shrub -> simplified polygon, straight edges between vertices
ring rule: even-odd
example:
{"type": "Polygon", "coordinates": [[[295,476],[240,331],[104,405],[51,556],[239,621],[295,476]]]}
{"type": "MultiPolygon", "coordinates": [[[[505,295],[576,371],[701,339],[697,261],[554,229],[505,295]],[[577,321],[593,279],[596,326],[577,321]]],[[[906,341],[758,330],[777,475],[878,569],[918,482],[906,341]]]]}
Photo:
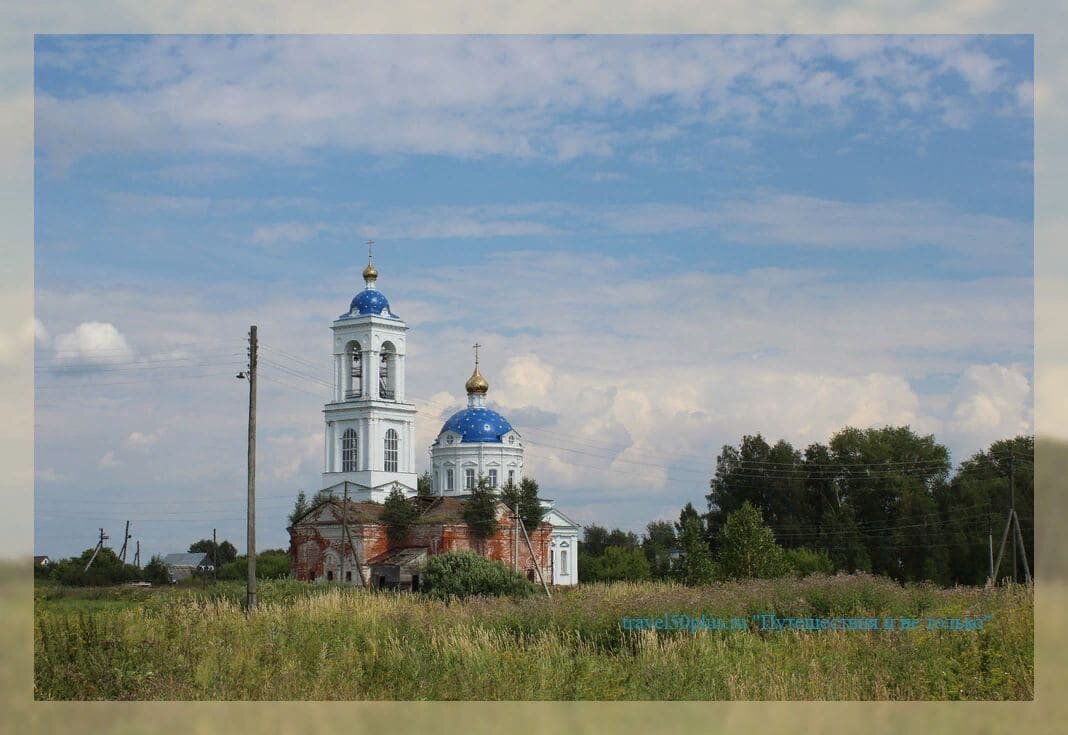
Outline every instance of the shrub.
{"type": "Polygon", "coordinates": [[[441,598],[457,597],[462,598],[474,595],[495,596],[512,596],[525,597],[531,595],[535,590],[534,586],[520,575],[501,563],[468,551],[444,553],[430,557],[423,567],[423,592],[441,598]]]}
{"type": "Polygon", "coordinates": [[[833,562],[825,550],[815,550],[803,547],[784,550],[784,560],[786,564],[793,572],[802,577],[817,573],[824,574],[833,574],[835,570],[833,562]]]}
{"type": "Polygon", "coordinates": [[[462,510],[462,518],[480,538],[487,538],[496,533],[498,527],[497,510],[498,499],[496,494],[488,485],[485,478],[480,478],[477,486],[473,489],[462,510]]]}
{"type": "MultiPolygon", "coordinates": [[[[279,579],[288,577],[290,573],[290,557],[286,551],[279,549],[267,550],[256,555],[256,579],[279,579]]],[[[219,580],[243,580],[247,578],[247,557],[242,555],[232,562],[220,566],[216,573],[219,580]]]]}
{"type": "Polygon", "coordinates": [[[651,578],[651,570],[643,551],[639,548],[625,548],[610,546],[605,549],[603,556],[595,557],[579,554],[579,581],[588,582],[640,581],[651,578]]]}

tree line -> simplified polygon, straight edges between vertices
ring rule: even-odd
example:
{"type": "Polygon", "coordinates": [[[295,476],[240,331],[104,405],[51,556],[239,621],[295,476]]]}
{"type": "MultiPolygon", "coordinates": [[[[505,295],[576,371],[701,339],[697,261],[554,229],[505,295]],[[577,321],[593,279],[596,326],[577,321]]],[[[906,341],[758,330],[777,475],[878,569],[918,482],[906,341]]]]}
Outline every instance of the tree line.
{"type": "MultiPolygon", "coordinates": [[[[579,558],[580,581],[671,578],[691,583],[748,576],[775,576],[788,573],[866,571],[902,581],[929,580],[943,585],[984,583],[990,575],[991,535],[996,558],[1011,503],[1015,505],[1030,566],[1034,568],[1033,507],[1033,435],[1001,440],[967,458],[952,472],[949,451],[931,435],[919,435],[908,426],[859,429],[848,427],[834,434],[827,443],[813,443],[801,451],[782,439],[770,445],[760,434],[743,436],[738,445],[725,445],[717,458],[703,513],[688,502],[676,522],[653,521],[642,535],[595,525],[586,528],[579,558]]],[[[1010,535],[998,577],[1013,576],[1013,553],[1010,535]]]]}

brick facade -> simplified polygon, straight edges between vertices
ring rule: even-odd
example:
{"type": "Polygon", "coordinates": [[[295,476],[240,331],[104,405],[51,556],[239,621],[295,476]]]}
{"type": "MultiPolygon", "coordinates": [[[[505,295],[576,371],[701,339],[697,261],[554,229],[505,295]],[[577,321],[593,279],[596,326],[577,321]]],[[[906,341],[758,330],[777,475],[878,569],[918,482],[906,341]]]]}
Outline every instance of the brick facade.
{"type": "Polygon", "coordinates": [[[527,532],[534,552],[532,556],[521,531],[514,525],[512,515],[504,504],[498,505],[498,531],[486,539],[479,539],[463,521],[460,515],[463,503],[460,498],[413,498],[421,507],[421,513],[402,542],[393,544],[388,539],[386,525],[379,520],[382,506],[374,503],[348,502],[348,532],[352,544],[344,543],[343,503],[332,499],[311,510],[289,528],[292,572],[296,579],[304,581],[344,581],[359,584],[371,577],[366,561],[393,549],[408,547],[425,547],[429,556],[466,549],[512,567],[514,545],[518,545],[518,570],[528,578],[537,581],[535,564],[539,565],[546,580],[552,580],[550,541],[552,529],[547,522],[527,532]],[[343,551],[349,552],[341,565],[343,551]],[[355,569],[358,559],[361,570],[355,569]]]}

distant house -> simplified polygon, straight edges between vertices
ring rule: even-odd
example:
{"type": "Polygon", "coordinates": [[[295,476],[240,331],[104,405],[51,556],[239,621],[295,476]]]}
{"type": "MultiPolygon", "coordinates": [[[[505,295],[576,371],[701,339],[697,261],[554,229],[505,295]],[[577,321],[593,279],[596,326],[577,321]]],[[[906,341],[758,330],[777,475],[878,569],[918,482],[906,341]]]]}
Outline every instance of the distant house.
{"type": "Polygon", "coordinates": [[[46,555],[34,555],[34,567],[45,567],[50,566],[51,562],[50,558],[46,555]]]}
{"type": "Polygon", "coordinates": [[[162,561],[167,568],[172,582],[187,579],[195,573],[201,573],[210,572],[214,570],[209,554],[201,552],[192,552],[188,553],[178,553],[168,554],[162,561]]]}

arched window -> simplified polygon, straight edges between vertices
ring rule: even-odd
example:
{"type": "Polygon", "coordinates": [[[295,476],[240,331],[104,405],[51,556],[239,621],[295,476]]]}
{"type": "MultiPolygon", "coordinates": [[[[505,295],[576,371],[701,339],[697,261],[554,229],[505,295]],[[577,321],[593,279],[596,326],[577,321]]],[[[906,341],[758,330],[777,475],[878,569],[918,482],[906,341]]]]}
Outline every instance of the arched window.
{"type": "Polygon", "coordinates": [[[569,571],[568,562],[568,552],[565,548],[560,551],[560,572],[562,576],[568,575],[569,571]]]}
{"type": "Polygon", "coordinates": [[[358,470],[358,436],[356,431],[350,428],[345,431],[342,437],[342,472],[354,472],[358,470]]]}
{"type": "Polygon", "coordinates": [[[384,471],[389,472],[394,472],[398,471],[398,437],[397,432],[393,429],[388,429],[385,435],[384,442],[385,453],[384,454],[384,471]]]}
{"type": "Polygon", "coordinates": [[[348,351],[349,356],[350,374],[349,385],[345,395],[346,399],[357,398],[362,397],[362,352],[358,343],[352,342],[348,351]]]}
{"type": "Polygon", "coordinates": [[[396,349],[392,343],[387,341],[383,343],[380,353],[379,384],[379,397],[388,400],[393,400],[395,396],[396,349]]]}

